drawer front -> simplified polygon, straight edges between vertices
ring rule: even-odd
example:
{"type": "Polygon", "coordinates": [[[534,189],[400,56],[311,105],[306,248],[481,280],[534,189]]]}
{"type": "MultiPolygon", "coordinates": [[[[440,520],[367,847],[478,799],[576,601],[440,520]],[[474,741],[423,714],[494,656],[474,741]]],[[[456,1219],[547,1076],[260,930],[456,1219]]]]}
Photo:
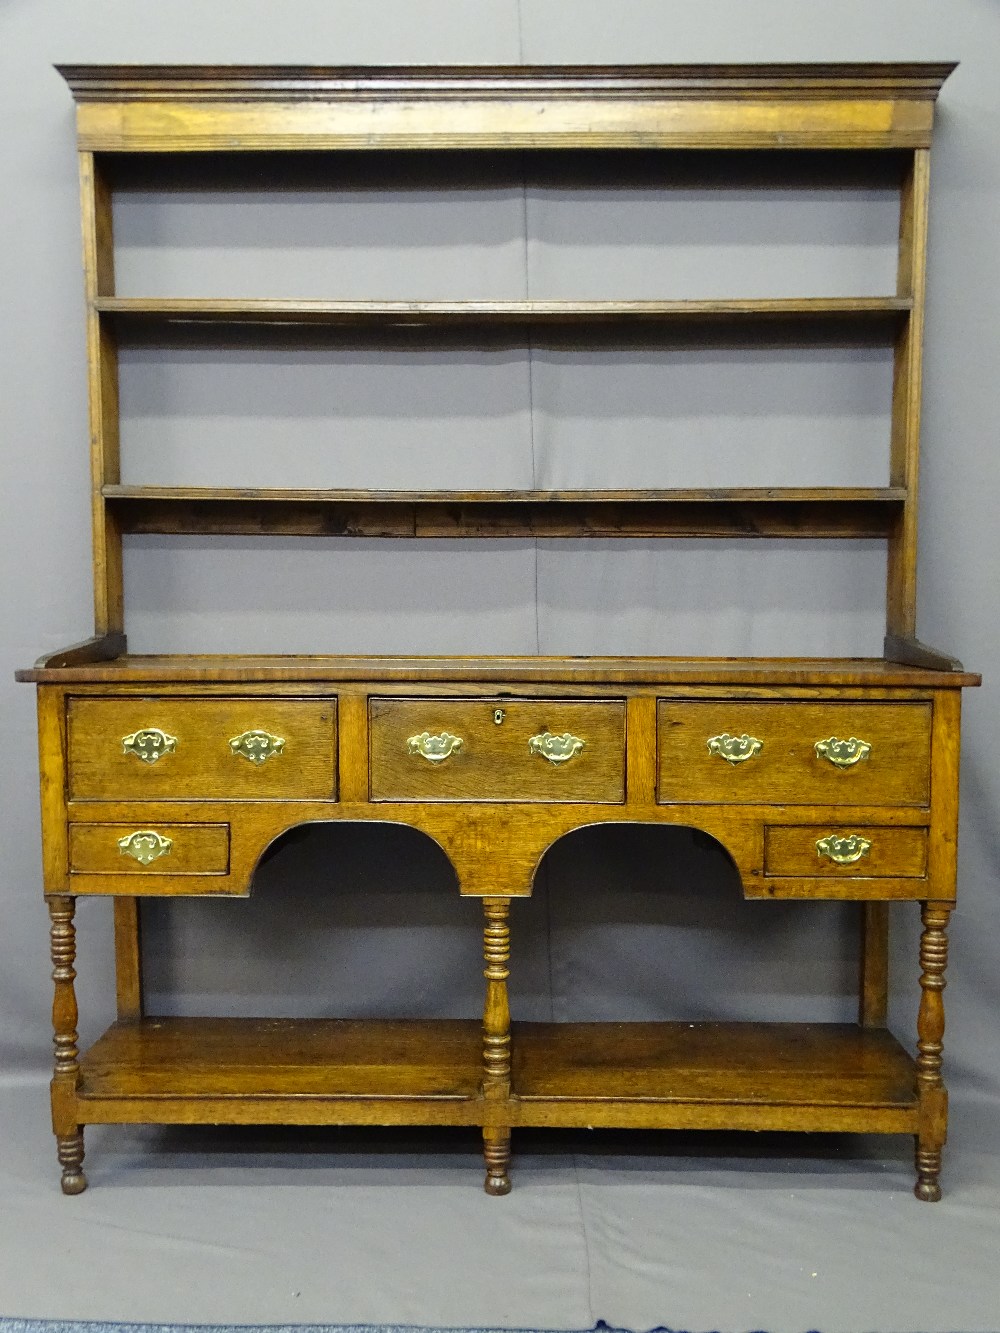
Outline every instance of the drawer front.
{"type": "Polygon", "coordinates": [[[370,783],[372,800],[519,801],[622,803],[625,795],[625,710],[623,701],[516,700],[497,698],[466,700],[372,698],[370,702],[370,783]]]}
{"type": "Polygon", "coordinates": [[[227,873],[229,866],[229,826],[224,824],[168,824],[132,825],[80,823],[69,825],[69,859],[71,872],[95,874],[215,875],[227,873]]]}
{"type": "Polygon", "coordinates": [[[333,700],[150,697],[146,698],[70,699],[68,714],[69,786],[70,800],[325,799],[336,796],[336,706],[333,700]]]}
{"type": "Polygon", "coordinates": [[[824,826],[768,827],[765,834],[765,874],[771,876],[804,877],[889,877],[920,878],[926,875],[927,853],[927,831],[921,828],[883,827],[838,827],[824,826]]]}
{"type": "Polygon", "coordinates": [[[782,702],[697,702],[660,700],[658,704],[658,801],[662,803],[704,802],[797,805],[926,805],[929,801],[931,705],[922,703],[782,702]]]}

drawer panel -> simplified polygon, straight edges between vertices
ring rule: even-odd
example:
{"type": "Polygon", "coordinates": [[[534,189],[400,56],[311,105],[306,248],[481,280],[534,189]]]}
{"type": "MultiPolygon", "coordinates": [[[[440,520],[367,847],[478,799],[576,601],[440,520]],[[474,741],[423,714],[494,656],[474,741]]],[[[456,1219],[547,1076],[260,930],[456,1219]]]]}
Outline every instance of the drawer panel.
{"type": "Polygon", "coordinates": [[[327,799],[336,796],[336,705],[334,700],[146,697],[142,698],[70,699],[68,713],[69,799],[107,800],[276,799],[327,799]],[[238,747],[230,743],[245,737],[238,747]]]}
{"type": "Polygon", "coordinates": [[[712,802],[717,803],[848,805],[926,805],[929,801],[931,705],[922,703],[784,702],[733,701],[697,702],[662,700],[658,701],[658,801],[662,803],[712,802]],[[832,755],[845,761],[863,752],[864,756],[841,766],[815,751],[817,741],[864,742],[866,746],[829,747],[832,755]],[[727,747],[737,762],[723,757],[727,747]],[[715,752],[708,746],[716,738],[715,752]]]}
{"type": "Polygon", "coordinates": [[[765,874],[771,876],[804,877],[922,877],[926,874],[927,854],[927,833],[925,829],[904,827],[838,827],[824,826],[768,827],[765,832],[765,874]],[[857,856],[856,860],[838,862],[816,846],[822,841],[841,857],[857,856]],[[866,842],[868,846],[862,855],[857,855],[866,842]]]}
{"type": "Polygon", "coordinates": [[[372,698],[370,702],[370,780],[372,800],[521,801],[622,803],[625,795],[625,702],[485,698],[473,700],[372,698]],[[443,749],[452,750],[445,758],[434,757],[443,749]]]}
{"type": "Polygon", "coordinates": [[[213,875],[227,873],[229,865],[229,826],[224,824],[161,824],[139,825],[79,823],[69,825],[69,860],[71,872],[97,874],[213,875]]]}

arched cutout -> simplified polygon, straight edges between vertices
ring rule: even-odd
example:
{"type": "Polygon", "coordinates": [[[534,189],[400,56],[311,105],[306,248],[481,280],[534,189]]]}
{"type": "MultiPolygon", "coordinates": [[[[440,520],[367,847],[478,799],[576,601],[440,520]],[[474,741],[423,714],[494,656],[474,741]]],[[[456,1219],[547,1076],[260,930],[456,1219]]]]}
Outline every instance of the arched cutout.
{"type": "Polygon", "coordinates": [[[144,956],[150,1012],[215,1016],[246,1015],[365,1018],[479,1018],[482,1006],[482,917],[479,902],[459,896],[451,863],[433,839],[404,824],[324,821],[295,826],[274,840],[256,868],[250,898],[150,900],[143,904],[144,956]]]}
{"type": "Polygon", "coordinates": [[[440,843],[425,829],[398,821],[346,820],[314,820],[300,823],[281,831],[263,849],[251,874],[249,889],[251,894],[260,874],[275,857],[290,848],[308,846],[319,847],[322,834],[317,838],[317,830],[352,829],[362,831],[359,835],[361,843],[368,843],[367,831],[374,831],[374,837],[370,839],[372,850],[371,861],[381,860],[379,853],[385,853],[391,858],[399,851],[393,835],[401,831],[406,835],[413,835],[419,842],[430,845],[417,852],[415,843],[410,838],[410,849],[413,855],[413,864],[422,874],[435,864],[439,870],[446,866],[452,888],[458,891],[458,880],[454,867],[440,843]]]}
{"type": "Polygon", "coordinates": [[[530,964],[533,991],[526,998],[534,1016],[562,1021],[697,1020],[783,1021],[793,1012],[801,1021],[853,1021],[856,1012],[857,914],[853,904],[746,901],[732,857],[720,843],[702,831],[684,826],[624,822],[591,826],[567,834],[548,849],[535,876],[533,922],[546,922],[545,943],[524,938],[532,923],[521,926],[517,903],[512,922],[516,949],[530,964]],[[547,995],[550,1012],[539,1012],[547,995]]]}
{"type": "Polygon", "coordinates": [[[635,872],[635,862],[629,851],[637,846],[636,839],[648,833],[653,835],[652,842],[673,850],[673,859],[667,859],[659,865],[659,873],[674,879],[690,873],[697,864],[707,865],[706,854],[731,870],[734,890],[742,896],[742,883],[734,858],[722,842],[697,827],[637,821],[616,821],[582,826],[560,836],[545,851],[536,868],[536,878],[549,857],[568,844],[583,848],[585,853],[597,854],[599,858],[599,872],[607,877],[610,884],[627,881],[635,872]]]}

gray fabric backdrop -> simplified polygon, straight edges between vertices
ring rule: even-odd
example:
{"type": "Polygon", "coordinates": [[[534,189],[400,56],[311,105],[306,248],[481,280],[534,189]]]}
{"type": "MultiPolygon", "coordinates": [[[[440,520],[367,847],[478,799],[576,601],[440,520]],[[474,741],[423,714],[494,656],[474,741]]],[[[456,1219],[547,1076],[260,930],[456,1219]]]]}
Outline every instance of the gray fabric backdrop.
{"type": "MultiPolygon", "coordinates": [[[[1000,256],[1000,14],[988,0],[706,3],[416,0],[126,4],[121,0],[6,0],[0,7],[0,145],[6,188],[0,210],[0,399],[4,437],[3,814],[4,963],[0,985],[0,1053],[13,1100],[3,1157],[17,1196],[0,1312],[146,1318],[365,1318],[571,1324],[600,1316],[617,1322],[852,1327],[988,1327],[998,1296],[982,1264],[998,1221],[991,1111],[1000,1090],[996,949],[1000,724],[995,707],[1000,256]],[[228,1227],[235,1210],[260,1209],[257,1244],[282,1248],[286,1186],[277,1140],[263,1144],[257,1192],[226,1194],[211,1167],[179,1171],[183,1136],[92,1134],[97,1188],[68,1211],[55,1196],[40,1077],[48,1065],[48,967],[39,873],[32,691],[12,684],[12,669],[91,631],[84,345],[71,99],[51,62],[567,62],[960,58],[943,93],[935,142],[925,392],[919,632],[987,676],[966,707],[960,899],[949,988],[947,1062],[961,1110],[949,1167],[956,1200],[913,1214],[905,1152],[885,1147],[893,1188],[880,1194],[859,1146],[809,1194],[807,1215],[824,1214],[814,1244],[841,1266],[814,1277],[787,1185],[815,1168],[812,1158],[728,1170],[691,1158],[679,1230],[657,1230],[681,1198],[643,1159],[614,1156],[591,1165],[601,1206],[587,1215],[580,1155],[522,1159],[523,1187],[506,1212],[478,1213],[474,1160],[440,1212],[443,1140],[403,1160],[406,1172],[357,1171],[368,1222],[302,1268],[309,1308],[269,1285],[267,1266],[221,1261],[215,1289],[172,1290],[171,1237],[197,1214],[228,1227]],[[495,1286],[432,1281],[450,1253],[419,1248],[394,1282],[374,1260],[433,1217],[471,1265],[496,1261],[508,1276],[499,1311],[495,1286]],[[727,1213],[747,1207],[764,1234],[757,1260],[796,1254],[770,1282],[745,1285],[755,1250],[713,1252],[727,1213]],[[890,1271],[847,1279],[888,1226],[902,1235],[890,1271]],[[946,1237],[960,1272],[928,1297],[921,1263],[946,1237]],[[119,1245],[142,1269],[129,1283],[85,1276],[95,1254],[105,1276],[119,1245]],[[184,1223],[169,1217],[163,1189],[174,1181],[187,1201],[184,1223]],[[402,1232],[393,1180],[415,1185],[402,1232]],[[849,1224],[841,1185],[870,1229],[849,1224]],[[56,1275],[52,1248],[78,1256],[56,1275]]],[[[166,483],[426,486],[885,483],[890,364],[882,348],[561,349],[300,346],[291,337],[270,347],[132,346],[122,358],[124,479],[166,483]]],[[[116,213],[123,294],[495,297],[859,294],[892,291],[895,203],[879,182],[852,166],[829,185],[777,167],[728,185],[713,161],[686,164],[669,184],[647,159],[634,161],[626,190],[601,188],[603,164],[561,166],[557,185],[516,161],[443,159],[424,172],[398,159],[340,165],[352,188],[321,195],[293,162],[276,197],[234,166],[226,189],[206,190],[196,169],[181,189],[148,172],[131,180],[116,213]]],[[[133,649],[420,652],[878,653],[885,558],[879,543],[341,543],[134,538],[127,550],[128,629],[133,649]]],[[[839,906],[744,904],[718,851],[669,830],[613,830],[572,837],[544,862],[534,898],[514,907],[514,1017],[850,1017],[856,946],[854,913],[839,906]]],[[[478,907],[451,893],[446,865],[415,833],[332,827],[288,840],[262,870],[251,901],[154,904],[145,913],[153,1002],[172,1012],[475,1015],[480,1004],[478,907]]],[[[81,1032],[94,1037],[112,1016],[110,905],[84,902],[79,913],[81,1032]]],[[[894,908],[893,1026],[908,1038],[916,1009],[915,911],[894,908]]],[[[318,1160],[313,1181],[350,1183],[343,1155],[318,1160]]],[[[189,1239],[184,1262],[206,1258],[189,1239]]]]}

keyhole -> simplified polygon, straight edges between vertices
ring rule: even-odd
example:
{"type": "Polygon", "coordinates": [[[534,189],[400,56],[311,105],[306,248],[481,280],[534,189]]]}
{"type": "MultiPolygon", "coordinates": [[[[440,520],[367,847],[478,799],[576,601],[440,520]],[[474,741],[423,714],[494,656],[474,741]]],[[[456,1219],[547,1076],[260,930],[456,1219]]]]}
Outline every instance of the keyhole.
{"type": "Polygon", "coordinates": [[[498,708],[494,710],[493,718],[495,725],[500,725],[504,722],[505,713],[504,709],[498,708]]]}

